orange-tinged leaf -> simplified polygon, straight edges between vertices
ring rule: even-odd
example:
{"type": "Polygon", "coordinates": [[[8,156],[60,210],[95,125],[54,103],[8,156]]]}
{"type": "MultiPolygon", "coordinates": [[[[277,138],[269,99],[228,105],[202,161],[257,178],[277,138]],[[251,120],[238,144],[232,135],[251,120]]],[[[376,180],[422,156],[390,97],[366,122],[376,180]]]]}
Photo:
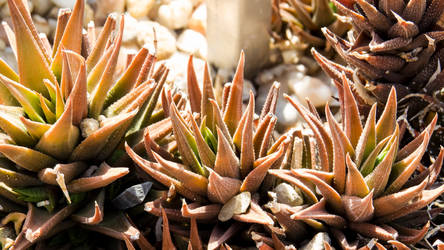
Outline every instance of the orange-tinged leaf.
{"type": "Polygon", "coordinates": [[[33,186],[37,186],[42,184],[39,180],[31,176],[17,172],[13,170],[0,166],[0,182],[1,182],[8,186],[13,187],[22,187],[33,186]]]}
{"type": "Polygon", "coordinates": [[[87,204],[79,211],[72,215],[71,218],[75,221],[83,224],[94,225],[98,224],[99,223],[103,220],[104,214],[104,212],[105,190],[103,188],[98,195],[87,204]]]}
{"type": "Polygon", "coordinates": [[[37,140],[41,138],[46,131],[48,131],[51,126],[50,124],[40,123],[29,120],[23,117],[20,117],[20,119],[25,127],[26,127],[26,131],[37,140]]]}
{"type": "Polygon", "coordinates": [[[254,100],[254,96],[252,92],[250,92],[250,100],[245,113],[245,123],[242,129],[242,137],[240,151],[241,151],[240,156],[240,168],[241,176],[246,177],[253,167],[253,165],[255,158],[253,142],[253,124],[254,108],[255,104],[254,100]]]}
{"type": "Polygon", "coordinates": [[[176,248],[173,243],[171,237],[169,226],[168,218],[163,208],[161,208],[162,212],[162,220],[163,224],[162,237],[162,249],[168,249],[175,250],[176,248]]]}
{"type": "MultiPolygon", "coordinates": [[[[12,50],[16,60],[17,60],[17,50],[16,41],[16,37],[14,33],[14,32],[6,21],[2,21],[2,25],[6,34],[8,41],[12,50]]],[[[16,81],[20,81],[18,79],[18,77],[16,81]]]]}
{"type": "Polygon", "coordinates": [[[101,58],[103,58],[102,55],[105,51],[108,40],[111,35],[112,32],[115,28],[117,21],[117,15],[115,14],[110,14],[107,18],[105,23],[95,43],[92,51],[88,57],[86,62],[87,68],[87,72],[89,73],[96,65],[101,58]]]}
{"type": "Polygon", "coordinates": [[[148,49],[144,48],[141,48],[129,66],[120,78],[110,90],[107,94],[107,97],[105,101],[104,107],[106,108],[113,103],[128,93],[132,90],[136,83],[137,78],[144,62],[148,54],[148,49]]]}
{"type": "Polygon", "coordinates": [[[356,196],[362,198],[363,198],[368,195],[370,191],[362,175],[359,171],[354,163],[351,159],[348,153],[346,157],[347,172],[347,176],[345,186],[345,194],[349,196],[356,196]]]}
{"type": "Polygon", "coordinates": [[[262,121],[269,113],[274,114],[275,112],[278,99],[279,95],[280,83],[278,82],[274,82],[271,88],[268,93],[264,104],[259,118],[262,121]]]}
{"type": "Polygon", "coordinates": [[[298,169],[296,169],[292,171],[293,175],[300,178],[303,178],[310,181],[317,186],[317,187],[325,199],[328,204],[334,209],[334,211],[340,214],[343,213],[344,209],[341,199],[341,197],[339,193],[329,185],[317,176],[301,171],[298,171],[298,169]]]}
{"type": "Polygon", "coordinates": [[[342,78],[343,87],[344,103],[344,129],[347,136],[355,149],[358,143],[359,138],[362,133],[362,126],[360,118],[359,110],[355,99],[352,93],[347,77],[343,73],[342,78]]]}
{"type": "Polygon", "coordinates": [[[244,75],[244,66],[245,56],[242,50],[240,57],[239,63],[231,85],[230,90],[229,96],[227,102],[227,106],[224,112],[224,116],[223,118],[225,123],[226,123],[231,135],[233,135],[237,127],[242,115],[242,98],[244,75]]]}
{"type": "Polygon", "coordinates": [[[50,168],[46,168],[39,171],[38,176],[41,181],[45,183],[53,185],[57,185],[57,172],[63,174],[65,182],[69,182],[73,179],[81,174],[88,167],[86,163],[82,162],[72,162],[74,163],[62,164],[57,164],[54,166],[50,168]]]}
{"type": "Polygon", "coordinates": [[[390,140],[384,150],[388,151],[385,156],[382,160],[374,169],[370,174],[365,177],[365,180],[369,189],[374,189],[374,193],[375,197],[379,197],[385,190],[387,186],[389,179],[390,174],[395,157],[397,151],[399,136],[399,129],[396,125],[396,130],[392,135],[390,140]]]}
{"type": "Polygon", "coordinates": [[[32,137],[32,135],[28,134],[26,128],[19,119],[17,119],[14,117],[6,113],[0,112],[0,127],[2,131],[9,135],[14,141],[17,145],[32,147],[36,142],[35,138],[32,137]]]}
{"type": "Polygon", "coordinates": [[[394,193],[400,190],[408,180],[417,168],[427,147],[429,135],[426,133],[425,138],[423,142],[418,149],[414,151],[411,155],[404,159],[400,161],[393,164],[389,180],[390,184],[384,193],[389,194],[394,193]]]}
{"type": "Polygon", "coordinates": [[[244,179],[240,188],[240,192],[244,192],[247,191],[251,193],[255,193],[259,188],[267,174],[269,168],[283,155],[285,148],[284,146],[281,146],[280,150],[266,157],[265,156],[266,160],[256,167],[250,172],[248,174],[244,179]]]}
{"type": "Polygon", "coordinates": [[[16,37],[17,53],[18,67],[21,84],[48,97],[48,92],[43,83],[43,79],[47,79],[56,84],[56,80],[54,74],[50,71],[47,58],[44,53],[43,46],[40,39],[38,37],[37,33],[29,15],[25,10],[23,12],[22,3],[18,1],[9,0],[8,3],[12,19],[16,37]]]}
{"type": "Polygon", "coordinates": [[[63,8],[59,10],[57,18],[57,24],[56,29],[54,35],[54,40],[53,44],[52,55],[52,59],[58,51],[58,48],[63,35],[65,29],[72,12],[72,10],[67,8],[63,8]]]}
{"type": "Polygon", "coordinates": [[[86,138],[73,150],[71,156],[68,158],[72,161],[92,159],[98,155],[102,150],[108,146],[107,143],[110,137],[116,131],[134,118],[138,110],[135,111],[117,116],[109,119],[107,123],[86,138]]]}
{"type": "Polygon", "coordinates": [[[129,169],[122,167],[110,167],[107,163],[102,163],[97,171],[96,170],[92,176],[79,178],[72,181],[67,185],[68,191],[74,193],[84,192],[100,188],[106,186],[129,173],[129,169]]]}
{"type": "Polygon", "coordinates": [[[179,181],[161,172],[160,169],[156,169],[156,164],[151,162],[147,161],[138,155],[129,147],[127,143],[125,143],[125,149],[128,154],[135,163],[144,171],[156,180],[168,187],[174,186],[178,193],[191,200],[196,201],[203,200],[203,198],[197,194],[191,191],[182,185],[179,181]]]}
{"type": "MultiPolygon", "coordinates": [[[[328,154],[326,141],[324,141],[324,138],[320,132],[314,121],[315,119],[311,119],[312,114],[304,107],[300,104],[287,95],[283,95],[295,108],[308,124],[313,132],[317,143],[317,145],[319,152],[319,156],[321,164],[321,169],[325,171],[329,171],[330,169],[329,156],[328,154]]],[[[330,144],[331,146],[331,142],[330,140],[330,144]]]]}
{"type": "Polygon", "coordinates": [[[326,199],[324,197],[321,201],[309,207],[295,213],[291,215],[291,218],[295,220],[302,220],[313,219],[322,221],[327,224],[333,227],[342,229],[343,228],[344,228],[346,224],[346,220],[340,216],[335,214],[332,214],[327,211],[325,207],[327,203],[326,199]]]}
{"type": "Polygon", "coordinates": [[[441,185],[433,189],[429,190],[422,190],[418,195],[418,197],[407,205],[401,208],[395,212],[389,214],[378,218],[378,222],[382,222],[383,223],[395,220],[395,219],[400,218],[411,213],[420,209],[432,202],[443,193],[444,193],[444,186],[442,183],[441,185]]]}
{"type": "Polygon", "coordinates": [[[210,171],[208,179],[209,182],[208,187],[208,192],[207,196],[211,201],[224,204],[234,196],[238,193],[241,185],[241,181],[240,180],[227,177],[223,177],[218,174],[214,171],[210,171]]]}
{"type": "Polygon", "coordinates": [[[207,125],[207,126],[215,135],[216,131],[216,127],[215,126],[217,125],[215,119],[215,114],[214,106],[211,105],[211,100],[215,100],[215,97],[213,85],[207,64],[205,64],[204,69],[203,87],[202,92],[200,111],[201,117],[206,117],[207,125]]]}
{"type": "Polygon", "coordinates": [[[180,115],[178,110],[174,103],[172,103],[170,109],[170,116],[172,120],[173,130],[178,146],[179,151],[182,157],[182,161],[188,166],[190,166],[193,171],[197,173],[205,176],[205,170],[201,165],[198,159],[197,145],[195,139],[193,135],[189,129],[186,123],[180,115]]]}
{"type": "Polygon", "coordinates": [[[72,71],[70,65],[66,51],[67,50],[62,50],[63,61],[62,62],[62,70],[60,84],[60,88],[62,91],[64,99],[65,100],[67,99],[73,87],[74,83],[72,71]]]}
{"type": "Polygon", "coordinates": [[[388,231],[382,227],[373,224],[367,223],[350,223],[349,225],[352,230],[356,231],[365,236],[369,237],[373,237],[382,240],[386,241],[395,239],[395,235],[390,231],[388,231]]]}
{"type": "Polygon", "coordinates": [[[184,165],[163,159],[161,156],[154,152],[153,153],[154,157],[159,164],[165,169],[165,172],[182,183],[185,186],[192,191],[204,196],[206,194],[207,190],[208,183],[208,179],[198,174],[192,172],[184,165]]]}
{"type": "Polygon", "coordinates": [[[17,165],[30,171],[36,172],[44,168],[53,167],[57,162],[56,160],[49,156],[32,149],[25,147],[7,144],[0,144],[0,153],[1,153],[10,160],[17,164],[17,165]]]}
{"type": "Polygon", "coordinates": [[[346,156],[345,146],[338,131],[340,131],[339,126],[334,119],[327,104],[326,106],[326,113],[327,119],[332,136],[333,140],[333,163],[334,183],[335,187],[340,193],[344,193],[346,186],[346,167],[345,154],[346,156]]]}
{"type": "Polygon", "coordinates": [[[78,128],[72,124],[72,114],[73,106],[69,102],[66,108],[59,120],[54,124],[51,127],[40,139],[36,146],[38,150],[54,157],[61,160],[66,160],[77,145],[79,139],[80,133],[79,128],[78,128]]]}
{"type": "Polygon", "coordinates": [[[40,99],[38,94],[34,91],[0,74],[0,81],[9,91],[20,104],[23,108],[26,113],[32,120],[44,123],[43,117],[43,112],[40,105],[40,99]]]}
{"type": "Polygon", "coordinates": [[[76,60],[79,65],[80,65],[78,74],[73,87],[70,93],[69,97],[66,102],[67,104],[72,103],[73,106],[72,123],[77,126],[80,124],[81,120],[87,116],[88,109],[87,100],[87,83],[86,68],[84,59],[80,55],[70,51],[64,52],[69,55],[76,60]]]}
{"type": "Polygon", "coordinates": [[[433,119],[420,135],[417,136],[410,142],[401,149],[398,152],[397,156],[396,161],[399,161],[407,157],[411,154],[419,147],[420,147],[423,142],[427,132],[429,136],[433,133],[438,117],[437,113],[433,119]]]}
{"type": "MultiPolygon", "coordinates": [[[[258,125],[254,134],[253,143],[255,155],[255,158],[259,158],[259,153],[261,149],[261,146],[264,141],[264,140],[268,140],[271,139],[267,136],[271,136],[268,133],[266,137],[265,135],[267,131],[270,124],[271,118],[276,117],[271,114],[267,114],[262,120],[260,120],[258,125]]],[[[273,128],[274,130],[274,125],[273,128]]]]}
{"type": "Polygon", "coordinates": [[[113,83],[113,76],[117,65],[117,61],[120,49],[123,33],[124,23],[124,19],[123,15],[121,16],[119,32],[117,37],[112,48],[112,52],[108,60],[105,68],[96,87],[94,89],[91,94],[91,99],[89,107],[89,115],[92,117],[97,118],[103,110],[105,101],[107,94],[113,83]]]}
{"type": "Polygon", "coordinates": [[[360,171],[364,177],[370,174],[373,170],[375,166],[376,161],[378,156],[389,141],[390,141],[391,137],[386,137],[386,138],[377,144],[377,145],[370,154],[365,161],[360,167],[360,171]]]}
{"type": "MultiPolygon", "coordinates": [[[[0,85],[0,104],[5,105],[13,106],[17,106],[19,104],[18,103],[6,87],[1,84],[0,85]]],[[[0,75],[2,75],[14,81],[18,82],[19,78],[17,74],[0,58],[0,75]]]]}
{"type": "Polygon", "coordinates": [[[140,85],[133,89],[128,93],[112,104],[103,112],[106,117],[112,117],[121,113],[132,111],[136,107],[140,107],[149,99],[155,88],[155,84],[151,82],[147,82],[140,85]]]}
{"type": "Polygon", "coordinates": [[[188,245],[188,248],[194,250],[203,250],[203,247],[202,242],[200,238],[199,233],[197,226],[197,223],[195,218],[191,218],[190,233],[190,237],[188,245]]]}
{"type": "Polygon", "coordinates": [[[190,119],[191,125],[192,128],[194,133],[198,152],[203,165],[208,166],[206,167],[214,168],[216,160],[216,156],[209,146],[208,145],[202,135],[194,119],[190,119]]]}
{"type": "Polygon", "coordinates": [[[219,175],[232,178],[239,179],[240,175],[240,164],[239,160],[230,145],[227,139],[223,134],[220,128],[217,127],[218,143],[218,148],[216,156],[215,164],[214,165],[214,169],[219,175]]]}
{"type": "Polygon", "coordinates": [[[182,204],[181,211],[183,217],[191,218],[201,220],[212,220],[217,218],[220,210],[222,206],[221,204],[212,204],[203,206],[198,203],[193,203],[188,205],[185,200],[182,200],[182,204]]]}
{"type": "MultiPolygon", "coordinates": [[[[193,62],[193,57],[194,56],[190,55],[188,63],[187,74],[187,91],[189,98],[190,102],[190,106],[193,113],[200,113],[201,111],[202,99],[202,93],[199,86],[195,72],[193,62]]],[[[207,102],[207,103],[203,105],[210,107],[211,109],[211,104],[207,102]]],[[[214,100],[214,93],[212,97],[207,96],[207,98],[213,98],[214,100]]],[[[205,65],[206,71],[208,71],[207,66],[208,65],[205,65]]],[[[203,74],[207,75],[207,72],[203,74]]]]}
{"type": "Polygon", "coordinates": [[[365,125],[356,147],[355,163],[359,167],[363,161],[364,162],[376,146],[376,104],[374,104],[371,109],[369,114],[365,125]]]}
{"type": "Polygon", "coordinates": [[[39,95],[39,99],[41,108],[43,111],[43,113],[47,122],[51,124],[56,122],[56,116],[48,104],[53,104],[48,101],[40,94],[39,95]]]}
{"type": "Polygon", "coordinates": [[[356,196],[352,196],[346,195],[342,197],[342,202],[343,202],[347,218],[353,222],[363,222],[368,221],[372,219],[374,214],[373,197],[373,189],[368,195],[362,198],[356,196]]]}
{"type": "Polygon", "coordinates": [[[215,122],[216,127],[218,127],[227,140],[231,146],[233,150],[235,149],[234,146],[233,141],[227,126],[224,122],[222,117],[222,113],[217,103],[214,99],[210,99],[210,101],[213,107],[213,111],[215,122]]]}
{"type": "Polygon", "coordinates": [[[83,17],[85,5],[85,0],[77,0],[73,8],[73,10],[67,23],[62,36],[55,55],[54,56],[51,66],[51,68],[57,78],[60,78],[62,73],[62,49],[70,50],[74,52],[80,54],[81,52],[82,42],[83,17]]]}
{"type": "Polygon", "coordinates": [[[430,226],[430,221],[429,221],[420,229],[416,229],[395,225],[394,226],[399,233],[399,237],[396,239],[403,243],[407,244],[411,244],[413,245],[417,243],[423,239],[429,230],[430,226]]]}
{"type": "Polygon", "coordinates": [[[248,223],[252,223],[266,225],[273,225],[274,223],[273,219],[253,200],[252,199],[250,206],[250,207],[246,213],[240,214],[234,214],[232,219],[242,222],[248,223]]]}
{"type": "Polygon", "coordinates": [[[383,196],[374,200],[375,216],[381,217],[382,216],[393,213],[404,207],[414,198],[426,187],[428,183],[428,179],[425,179],[423,182],[417,185],[400,191],[395,193],[383,196]]]}
{"type": "Polygon", "coordinates": [[[377,123],[376,128],[377,143],[378,142],[392,134],[395,129],[396,123],[397,102],[396,93],[394,87],[392,87],[383,112],[377,123]]]}

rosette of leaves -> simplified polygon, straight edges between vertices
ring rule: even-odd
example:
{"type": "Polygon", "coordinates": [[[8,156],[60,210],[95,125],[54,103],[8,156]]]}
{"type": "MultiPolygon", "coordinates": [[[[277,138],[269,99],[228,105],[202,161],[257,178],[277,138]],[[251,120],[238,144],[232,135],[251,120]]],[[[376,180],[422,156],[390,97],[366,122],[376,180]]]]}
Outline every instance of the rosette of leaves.
{"type": "MultiPolygon", "coordinates": [[[[16,227],[16,231],[1,240],[13,239],[13,249],[24,249],[74,225],[104,233],[132,245],[131,241],[140,240],[140,232],[134,228],[123,213],[117,211],[113,216],[104,217],[104,204],[108,201],[104,188],[129,173],[128,167],[113,167],[105,162],[116,150],[126,136],[149,124],[151,118],[156,119],[164,115],[154,110],[168,71],[162,66],[158,72],[152,72],[155,56],[149,54],[147,49],[141,49],[121,74],[116,67],[121,44],[124,21],[115,15],[109,16],[101,32],[96,39],[94,25],[88,25],[88,32],[83,32],[83,13],[85,5],[83,0],[76,1],[73,11],[65,9],[60,11],[53,46],[44,35],[38,34],[23,0],[8,0],[13,28],[4,23],[9,40],[17,59],[18,74],[4,62],[0,59],[0,125],[2,138],[0,142],[0,201],[2,213],[27,213],[23,226],[16,227]]],[[[5,219],[3,230],[7,230],[9,219],[5,219]]]]}
{"type": "Polygon", "coordinates": [[[331,55],[332,50],[330,44],[326,42],[320,28],[327,27],[339,36],[343,36],[350,28],[349,24],[336,17],[334,4],[327,0],[283,0],[279,1],[273,1],[274,10],[279,13],[274,16],[274,28],[280,36],[291,40],[291,36],[294,35],[298,36],[302,42],[307,44],[309,48],[313,47],[321,49],[328,54],[331,55]]]}
{"type": "Polygon", "coordinates": [[[433,118],[435,113],[439,113],[437,130],[431,140],[435,157],[438,153],[444,132],[442,128],[444,123],[443,92],[444,82],[442,78],[444,74],[442,70],[444,29],[437,23],[444,10],[444,1],[391,0],[377,1],[359,0],[350,5],[349,1],[335,0],[333,2],[339,11],[350,20],[353,26],[353,35],[346,40],[339,37],[332,30],[324,29],[323,33],[329,42],[350,67],[349,69],[328,60],[314,52],[319,63],[330,76],[341,83],[341,71],[346,72],[349,79],[353,79],[353,87],[360,104],[368,107],[377,102],[384,105],[392,85],[397,89],[399,105],[399,115],[403,114],[407,125],[413,137],[423,130],[433,118]],[[353,77],[354,72],[358,73],[357,77],[353,77]]]}
{"type": "Polygon", "coordinates": [[[424,167],[420,162],[426,150],[432,132],[437,120],[436,116],[424,131],[408,144],[399,149],[399,143],[401,135],[396,118],[397,105],[396,100],[396,91],[392,89],[383,112],[377,121],[376,116],[376,103],[372,108],[363,125],[356,101],[353,95],[348,81],[344,75],[343,86],[339,91],[342,117],[340,125],[334,118],[328,106],[325,111],[327,119],[325,126],[313,108],[309,110],[287,97],[310,127],[317,147],[303,149],[316,156],[318,164],[311,168],[307,168],[298,161],[287,170],[269,170],[270,174],[274,175],[297,187],[303,194],[305,204],[312,205],[294,206],[283,205],[281,211],[294,220],[321,229],[329,228],[342,247],[356,247],[362,243],[355,240],[359,238],[355,236],[350,244],[345,237],[346,232],[354,232],[366,237],[375,238],[383,242],[387,242],[403,249],[420,241],[428,231],[430,225],[428,214],[435,217],[440,209],[421,210],[432,202],[444,192],[444,184],[436,182],[443,163],[444,148],[430,167],[424,167]]]}
{"type": "MultiPolygon", "coordinates": [[[[191,219],[195,219],[199,222],[213,223],[219,221],[212,231],[208,245],[208,249],[216,249],[242,228],[241,222],[270,226],[274,224],[273,220],[260,206],[260,188],[271,183],[266,179],[268,169],[277,167],[281,162],[288,143],[285,136],[274,141],[273,133],[276,122],[275,110],[279,84],[274,84],[270,90],[267,100],[259,117],[254,116],[254,98],[251,92],[247,108],[242,112],[242,101],[244,56],[242,52],[236,73],[232,82],[225,85],[221,107],[215,100],[214,91],[208,68],[205,66],[202,89],[197,82],[191,59],[188,66],[188,93],[190,110],[176,108],[168,89],[164,91],[162,105],[170,117],[145,129],[143,141],[132,148],[126,145],[127,153],[140,168],[169,189],[168,195],[145,204],[145,210],[160,217],[163,208],[168,219],[176,222],[176,228],[191,219]],[[174,199],[176,193],[184,199],[174,206],[174,199]],[[142,158],[141,154],[146,154],[146,158],[142,158]],[[220,223],[229,220],[229,224],[220,223]]],[[[170,234],[164,235],[163,242],[172,245],[170,234]]]]}

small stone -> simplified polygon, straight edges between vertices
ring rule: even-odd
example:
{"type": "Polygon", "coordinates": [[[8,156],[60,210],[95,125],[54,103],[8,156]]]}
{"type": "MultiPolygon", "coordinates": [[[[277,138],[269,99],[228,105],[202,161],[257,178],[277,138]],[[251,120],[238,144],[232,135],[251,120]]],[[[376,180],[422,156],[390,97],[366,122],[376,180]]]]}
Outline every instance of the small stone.
{"type": "Polygon", "coordinates": [[[0,39],[0,51],[2,51],[6,48],[6,44],[5,41],[4,41],[0,39]]]}
{"type": "Polygon", "coordinates": [[[51,1],[45,0],[32,0],[32,2],[34,6],[34,13],[39,15],[43,16],[47,13],[48,13],[51,8],[53,7],[53,3],[51,1]]]}
{"type": "Polygon", "coordinates": [[[325,106],[332,95],[332,92],[329,86],[316,77],[305,76],[301,79],[295,79],[290,81],[289,86],[301,102],[305,104],[305,99],[308,98],[315,107],[321,107],[325,106]]]}
{"type": "Polygon", "coordinates": [[[68,8],[72,9],[76,1],[77,0],[51,0],[51,2],[60,8],[68,8]]]}
{"type": "Polygon", "coordinates": [[[250,91],[252,91],[254,96],[256,95],[256,90],[251,81],[247,79],[244,79],[244,85],[243,89],[242,98],[244,102],[248,102],[249,100],[250,95],[250,91]]]}
{"type": "Polygon", "coordinates": [[[94,11],[90,5],[89,4],[85,4],[84,16],[83,21],[84,24],[88,24],[89,22],[94,20],[94,11]]]}
{"type": "Polygon", "coordinates": [[[48,35],[50,31],[50,26],[47,20],[44,18],[38,15],[33,15],[32,18],[34,22],[36,28],[38,32],[47,34],[48,35]]]}
{"type": "Polygon", "coordinates": [[[13,51],[12,51],[11,47],[7,47],[2,51],[0,51],[0,58],[6,62],[9,66],[17,72],[18,66],[17,68],[17,63],[16,58],[13,51]]]}
{"type": "MultiPolygon", "coordinates": [[[[174,86],[183,91],[187,91],[187,67],[188,63],[189,55],[181,52],[177,52],[166,60],[159,62],[165,64],[170,70],[167,78],[167,82],[174,82],[174,86]]],[[[198,58],[193,58],[193,63],[197,79],[197,80],[202,90],[203,76],[205,64],[205,61],[198,58]]]]}
{"type": "Polygon", "coordinates": [[[303,197],[299,189],[297,190],[290,185],[286,183],[282,183],[277,186],[274,190],[276,193],[277,202],[285,204],[292,206],[298,206],[303,204],[303,197]]]}
{"type": "Polygon", "coordinates": [[[199,58],[205,59],[207,55],[207,42],[205,37],[200,33],[190,29],[186,29],[188,30],[184,30],[178,38],[176,44],[178,49],[182,51],[193,55],[199,58]]]}
{"type": "Polygon", "coordinates": [[[207,11],[206,4],[202,3],[195,9],[191,16],[191,17],[188,22],[188,28],[189,28],[198,32],[199,32],[204,35],[206,34],[206,29],[207,11]]]}
{"type": "Polygon", "coordinates": [[[165,27],[155,22],[149,21],[139,21],[137,28],[138,32],[137,33],[137,42],[141,45],[149,49],[152,54],[154,51],[154,35],[153,28],[155,29],[157,41],[157,49],[156,53],[159,60],[165,59],[171,56],[176,50],[176,40],[173,34],[165,27]]]}
{"type": "Polygon", "coordinates": [[[134,42],[137,41],[138,27],[139,23],[138,22],[134,17],[127,13],[126,13],[124,17],[125,19],[125,23],[124,30],[122,38],[122,42],[125,46],[125,44],[129,44],[134,42]]]}
{"type": "Polygon", "coordinates": [[[284,61],[284,63],[290,64],[298,62],[299,58],[298,57],[298,52],[294,50],[286,50],[282,52],[282,56],[284,61]]]}
{"type": "Polygon", "coordinates": [[[125,0],[95,0],[95,21],[96,19],[98,24],[104,22],[109,14],[115,12],[119,13],[123,13],[124,11],[125,4],[125,0]]]}
{"type": "Polygon", "coordinates": [[[312,239],[312,240],[300,248],[300,250],[312,250],[314,249],[319,250],[323,250],[325,249],[324,244],[324,242],[328,242],[329,244],[331,243],[331,239],[330,238],[326,232],[319,232],[321,233],[317,233],[312,239]]]}
{"type": "Polygon", "coordinates": [[[152,7],[154,6],[155,0],[126,0],[126,8],[128,13],[135,18],[139,19],[142,18],[147,17],[152,7]]]}
{"type": "Polygon", "coordinates": [[[219,213],[218,218],[219,220],[223,222],[227,221],[232,218],[233,215],[241,214],[246,212],[250,205],[251,201],[251,196],[250,192],[243,192],[233,197],[225,204],[224,204],[219,213]]]}
{"type": "Polygon", "coordinates": [[[99,121],[96,120],[91,118],[86,118],[82,120],[80,124],[80,128],[82,135],[82,137],[86,138],[97,130],[99,129],[100,125],[99,126],[99,121]]]}
{"type": "Polygon", "coordinates": [[[49,17],[48,22],[50,28],[49,37],[54,37],[54,35],[57,25],[57,20],[52,18],[50,18],[49,17]]]}
{"type": "Polygon", "coordinates": [[[193,4],[188,0],[176,0],[172,1],[168,4],[163,5],[159,7],[157,21],[161,24],[165,26],[170,29],[178,29],[183,28],[187,26],[188,20],[192,13],[193,8],[193,4]]]}
{"type": "MultiPolygon", "coordinates": [[[[285,100],[280,98],[277,105],[276,110],[276,115],[278,119],[277,127],[278,131],[284,131],[289,128],[295,125],[299,120],[299,116],[295,109],[294,108],[289,102],[285,100]]],[[[290,97],[294,98],[294,95],[290,97]]]]}

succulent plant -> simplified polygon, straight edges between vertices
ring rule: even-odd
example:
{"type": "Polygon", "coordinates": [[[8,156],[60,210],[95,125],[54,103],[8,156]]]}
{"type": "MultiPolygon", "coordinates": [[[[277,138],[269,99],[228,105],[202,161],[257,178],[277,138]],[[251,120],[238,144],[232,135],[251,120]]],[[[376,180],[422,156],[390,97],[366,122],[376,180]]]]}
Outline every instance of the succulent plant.
{"type": "Polygon", "coordinates": [[[307,44],[310,48],[314,47],[322,49],[331,56],[332,52],[330,44],[326,42],[320,28],[327,27],[335,33],[340,36],[344,35],[350,28],[350,25],[335,16],[333,6],[329,0],[284,0],[282,1],[273,1],[275,12],[280,13],[275,15],[274,22],[274,29],[277,30],[277,34],[282,33],[282,37],[294,35],[298,36],[302,42],[307,44]]]}
{"type": "MultiPolygon", "coordinates": [[[[274,112],[276,105],[279,83],[274,84],[270,90],[266,103],[259,118],[254,115],[254,98],[252,92],[246,110],[242,112],[242,100],[244,57],[242,52],[237,70],[232,83],[226,84],[223,93],[221,109],[216,101],[208,67],[205,67],[202,90],[197,82],[191,58],[188,67],[188,90],[190,110],[178,109],[172,100],[169,90],[165,90],[164,109],[168,111],[169,118],[146,128],[143,142],[132,147],[126,146],[127,152],[136,164],[153,178],[184,198],[180,209],[170,205],[165,211],[169,219],[182,222],[194,217],[198,221],[218,220],[223,222],[232,219],[243,222],[267,225],[273,225],[273,220],[259,205],[258,190],[265,185],[269,185],[270,181],[266,178],[268,169],[277,167],[282,160],[287,144],[284,136],[274,142],[273,135],[276,118],[274,112]],[[138,156],[146,151],[146,159],[138,156]]],[[[145,204],[145,210],[161,217],[161,206],[169,206],[164,198],[145,204]]],[[[227,239],[220,241],[217,237],[217,244],[210,239],[209,248],[217,247],[227,239]]],[[[230,236],[236,232],[235,228],[239,227],[239,223],[233,223],[228,231],[230,236]]],[[[217,226],[213,231],[221,233],[217,226]]]]}
{"type": "Polygon", "coordinates": [[[343,15],[350,19],[353,26],[353,35],[346,40],[339,37],[328,29],[323,29],[324,35],[337,52],[347,63],[352,68],[345,68],[326,59],[314,51],[314,53],[319,63],[336,81],[341,82],[341,71],[346,72],[348,78],[354,81],[353,89],[359,96],[358,101],[365,106],[370,106],[376,102],[384,104],[392,86],[397,89],[399,105],[399,114],[403,114],[413,137],[417,135],[432,119],[435,113],[439,113],[437,129],[431,143],[437,145],[432,148],[436,156],[439,151],[439,145],[444,133],[442,129],[444,123],[443,90],[442,71],[444,28],[437,23],[444,10],[444,1],[440,0],[428,1],[405,0],[381,1],[375,1],[359,0],[350,5],[350,1],[334,0],[334,4],[343,15]],[[354,72],[358,73],[353,77],[354,72]]]}
{"type": "Polygon", "coordinates": [[[314,109],[308,109],[295,101],[287,97],[310,127],[316,143],[314,147],[304,146],[305,155],[315,156],[315,160],[302,155],[301,150],[295,151],[296,156],[289,169],[271,169],[269,173],[299,188],[303,194],[306,206],[290,206],[284,203],[278,212],[300,223],[317,228],[332,228],[333,234],[343,247],[357,246],[357,240],[350,245],[345,237],[345,230],[350,230],[367,237],[374,238],[399,246],[416,243],[424,237],[429,228],[428,216],[423,215],[429,212],[436,215],[436,210],[422,211],[423,208],[432,202],[444,192],[444,184],[436,182],[443,163],[444,148],[430,167],[424,167],[421,162],[437,119],[437,115],[424,131],[404,147],[399,148],[401,133],[396,118],[397,105],[396,98],[396,90],[392,88],[384,110],[377,121],[376,116],[376,104],[373,105],[364,125],[362,123],[356,100],[352,93],[349,82],[344,73],[342,85],[339,91],[342,119],[340,124],[336,121],[327,105],[325,109],[327,124],[322,122],[314,109]]]}
{"type": "MultiPolygon", "coordinates": [[[[83,227],[128,242],[141,239],[140,232],[134,228],[123,213],[116,210],[113,216],[104,217],[103,210],[108,194],[103,188],[129,173],[128,167],[111,167],[106,161],[112,156],[118,159],[118,147],[126,136],[136,135],[138,131],[163,115],[162,111],[154,113],[158,97],[169,70],[159,66],[159,71],[153,72],[155,56],[149,54],[146,48],[141,49],[128,64],[122,74],[118,74],[117,63],[124,24],[123,15],[116,31],[119,18],[115,15],[110,15],[96,40],[94,25],[88,24],[88,32],[83,31],[83,20],[84,0],[77,0],[72,11],[65,9],[60,11],[53,46],[48,41],[46,37],[38,34],[23,1],[8,0],[13,26],[13,30],[5,23],[7,34],[18,62],[18,74],[0,59],[0,126],[1,130],[0,153],[0,196],[1,212],[11,214],[28,212],[22,228],[11,234],[17,234],[12,249],[24,249],[62,230],[73,226],[74,222],[83,227]]],[[[1,240],[8,243],[8,237],[1,240]]],[[[1,229],[7,231],[8,225],[1,229]]]]}

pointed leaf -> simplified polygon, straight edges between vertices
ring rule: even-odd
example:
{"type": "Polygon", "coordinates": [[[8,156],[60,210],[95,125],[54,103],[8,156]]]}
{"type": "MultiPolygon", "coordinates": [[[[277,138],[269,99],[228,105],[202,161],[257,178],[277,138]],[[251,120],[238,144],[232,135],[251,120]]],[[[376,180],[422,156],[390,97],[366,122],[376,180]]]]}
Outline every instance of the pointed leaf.
{"type": "Polygon", "coordinates": [[[245,56],[242,50],[236,72],[232,82],[226,108],[224,112],[224,116],[223,118],[225,123],[226,123],[231,135],[233,135],[238,126],[240,120],[242,115],[242,98],[244,75],[244,66],[245,56]]]}
{"type": "Polygon", "coordinates": [[[57,163],[55,159],[47,155],[31,149],[30,148],[12,145],[6,144],[0,144],[0,152],[6,157],[15,163],[19,166],[26,169],[30,171],[36,172],[44,168],[53,167],[57,163]]]}
{"type": "Polygon", "coordinates": [[[111,167],[105,163],[102,163],[99,168],[92,176],[88,177],[83,177],[74,180],[69,183],[67,187],[69,192],[75,193],[84,192],[100,188],[106,186],[129,173],[129,168],[123,168],[111,167]]]}

